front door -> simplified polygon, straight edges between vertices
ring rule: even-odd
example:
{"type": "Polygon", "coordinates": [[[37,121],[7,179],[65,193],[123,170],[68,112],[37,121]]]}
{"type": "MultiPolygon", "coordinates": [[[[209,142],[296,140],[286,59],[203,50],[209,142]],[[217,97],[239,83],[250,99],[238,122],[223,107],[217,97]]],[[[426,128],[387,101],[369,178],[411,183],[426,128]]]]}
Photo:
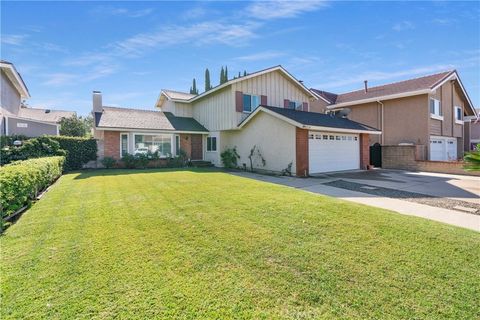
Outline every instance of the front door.
{"type": "Polygon", "coordinates": [[[203,160],[203,158],[202,135],[198,134],[192,134],[191,137],[191,160],[203,160]]]}

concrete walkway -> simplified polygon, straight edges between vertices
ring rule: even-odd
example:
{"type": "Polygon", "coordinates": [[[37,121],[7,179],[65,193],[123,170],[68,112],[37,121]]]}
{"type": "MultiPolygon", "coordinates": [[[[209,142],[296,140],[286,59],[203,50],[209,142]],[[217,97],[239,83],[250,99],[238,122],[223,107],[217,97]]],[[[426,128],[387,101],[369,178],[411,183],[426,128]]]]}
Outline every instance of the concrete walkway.
{"type": "Polygon", "coordinates": [[[445,209],[397,199],[385,197],[380,197],[360,192],[327,186],[324,183],[337,180],[336,178],[326,179],[306,178],[284,177],[268,176],[245,172],[232,173],[244,177],[286,186],[292,187],[314,193],[326,195],[349,201],[386,209],[397,212],[402,214],[420,217],[448,224],[473,230],[480,232],[480,215],[469,214],[453,210],[445,209]]]}

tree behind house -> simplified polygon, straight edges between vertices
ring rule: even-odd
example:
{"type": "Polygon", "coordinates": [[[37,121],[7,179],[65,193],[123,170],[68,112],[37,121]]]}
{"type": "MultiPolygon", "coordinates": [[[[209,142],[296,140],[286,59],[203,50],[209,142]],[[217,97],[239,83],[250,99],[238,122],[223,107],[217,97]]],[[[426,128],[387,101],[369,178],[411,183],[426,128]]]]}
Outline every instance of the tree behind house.
{"type": "Polygon", "coordinates": [[[210,80],[210,74],[208,68],[206,68],[205,73],[205,91],[210,91],[208,90],[212,89],[211,83],[210,80]]]}
{"type": "Polygon", "coordinates": [[[90,129],[93,125],[93,118],[90,117],[84,118],[75,115],[67,118],[62,118],[59,123],[60,125],[60,129],[59,131],[60,135],[65,136],[84,137],[90,133],[90,129]]]}
{"type": "Polygon", "coordinates": [[[190,89],[190,94],[193,94],[198,95],[198,90],[196,86],[196,79],[194,78],[193,77],[192,86],[190,89]]]}

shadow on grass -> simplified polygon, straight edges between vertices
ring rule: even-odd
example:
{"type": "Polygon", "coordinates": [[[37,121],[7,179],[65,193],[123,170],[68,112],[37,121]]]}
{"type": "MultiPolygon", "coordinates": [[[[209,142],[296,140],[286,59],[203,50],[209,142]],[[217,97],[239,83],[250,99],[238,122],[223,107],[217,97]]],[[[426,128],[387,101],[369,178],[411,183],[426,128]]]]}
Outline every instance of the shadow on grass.
{"type": "Polygon", "coordinates": [[[73,179],[86,179],[94,177],[103,176],[116,176],[137,174],[152,173],[182,172],[203,173],[220,173],[225,171],[220,168],[193,168],[157,168],[135,169],[90,169],[78,171],[69,172],[66,174],[79,174],[73,179]]]}

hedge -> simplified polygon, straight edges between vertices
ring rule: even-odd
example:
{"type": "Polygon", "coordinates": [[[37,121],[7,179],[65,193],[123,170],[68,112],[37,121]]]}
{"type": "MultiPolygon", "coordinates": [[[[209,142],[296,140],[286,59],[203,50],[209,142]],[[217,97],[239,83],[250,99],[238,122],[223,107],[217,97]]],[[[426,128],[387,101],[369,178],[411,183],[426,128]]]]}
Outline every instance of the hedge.
{"type": "Polygon", "coordinates": [[[0,213],[2,218],[7,216],[13,213],[22,207],[30,204],[31,200],[35,198],[37,194],[46,188],[62,174],[65,157],[61,156],[56,156],[52,157],[46,157],[14,162],[10,164],[0,167],[0,213]]]}
{"type": "Polygon", "coordinates": [[[39,137],[37,138],[32,138],[28,140],[24,140],[22,145],[18,147],[7,145],[0,150],[0,164],[4,165],[10,163],[14,161],[53,156],[66,156],[66,151],[60,148],[60,144],[56,141],[48,137],[39,137]]]}
{"type": "Polygon", "coordinates": [[[81,169],[83,165],[87,163],[92,160],[97,160],[97,143],[95,139],[91,138],[76,137],[58,136],[50,136],[48,137],[56,141],[60,144],[60,148],[67,152],[65,165],[64,168],[66,171],[73,170],[81,169]]]}

